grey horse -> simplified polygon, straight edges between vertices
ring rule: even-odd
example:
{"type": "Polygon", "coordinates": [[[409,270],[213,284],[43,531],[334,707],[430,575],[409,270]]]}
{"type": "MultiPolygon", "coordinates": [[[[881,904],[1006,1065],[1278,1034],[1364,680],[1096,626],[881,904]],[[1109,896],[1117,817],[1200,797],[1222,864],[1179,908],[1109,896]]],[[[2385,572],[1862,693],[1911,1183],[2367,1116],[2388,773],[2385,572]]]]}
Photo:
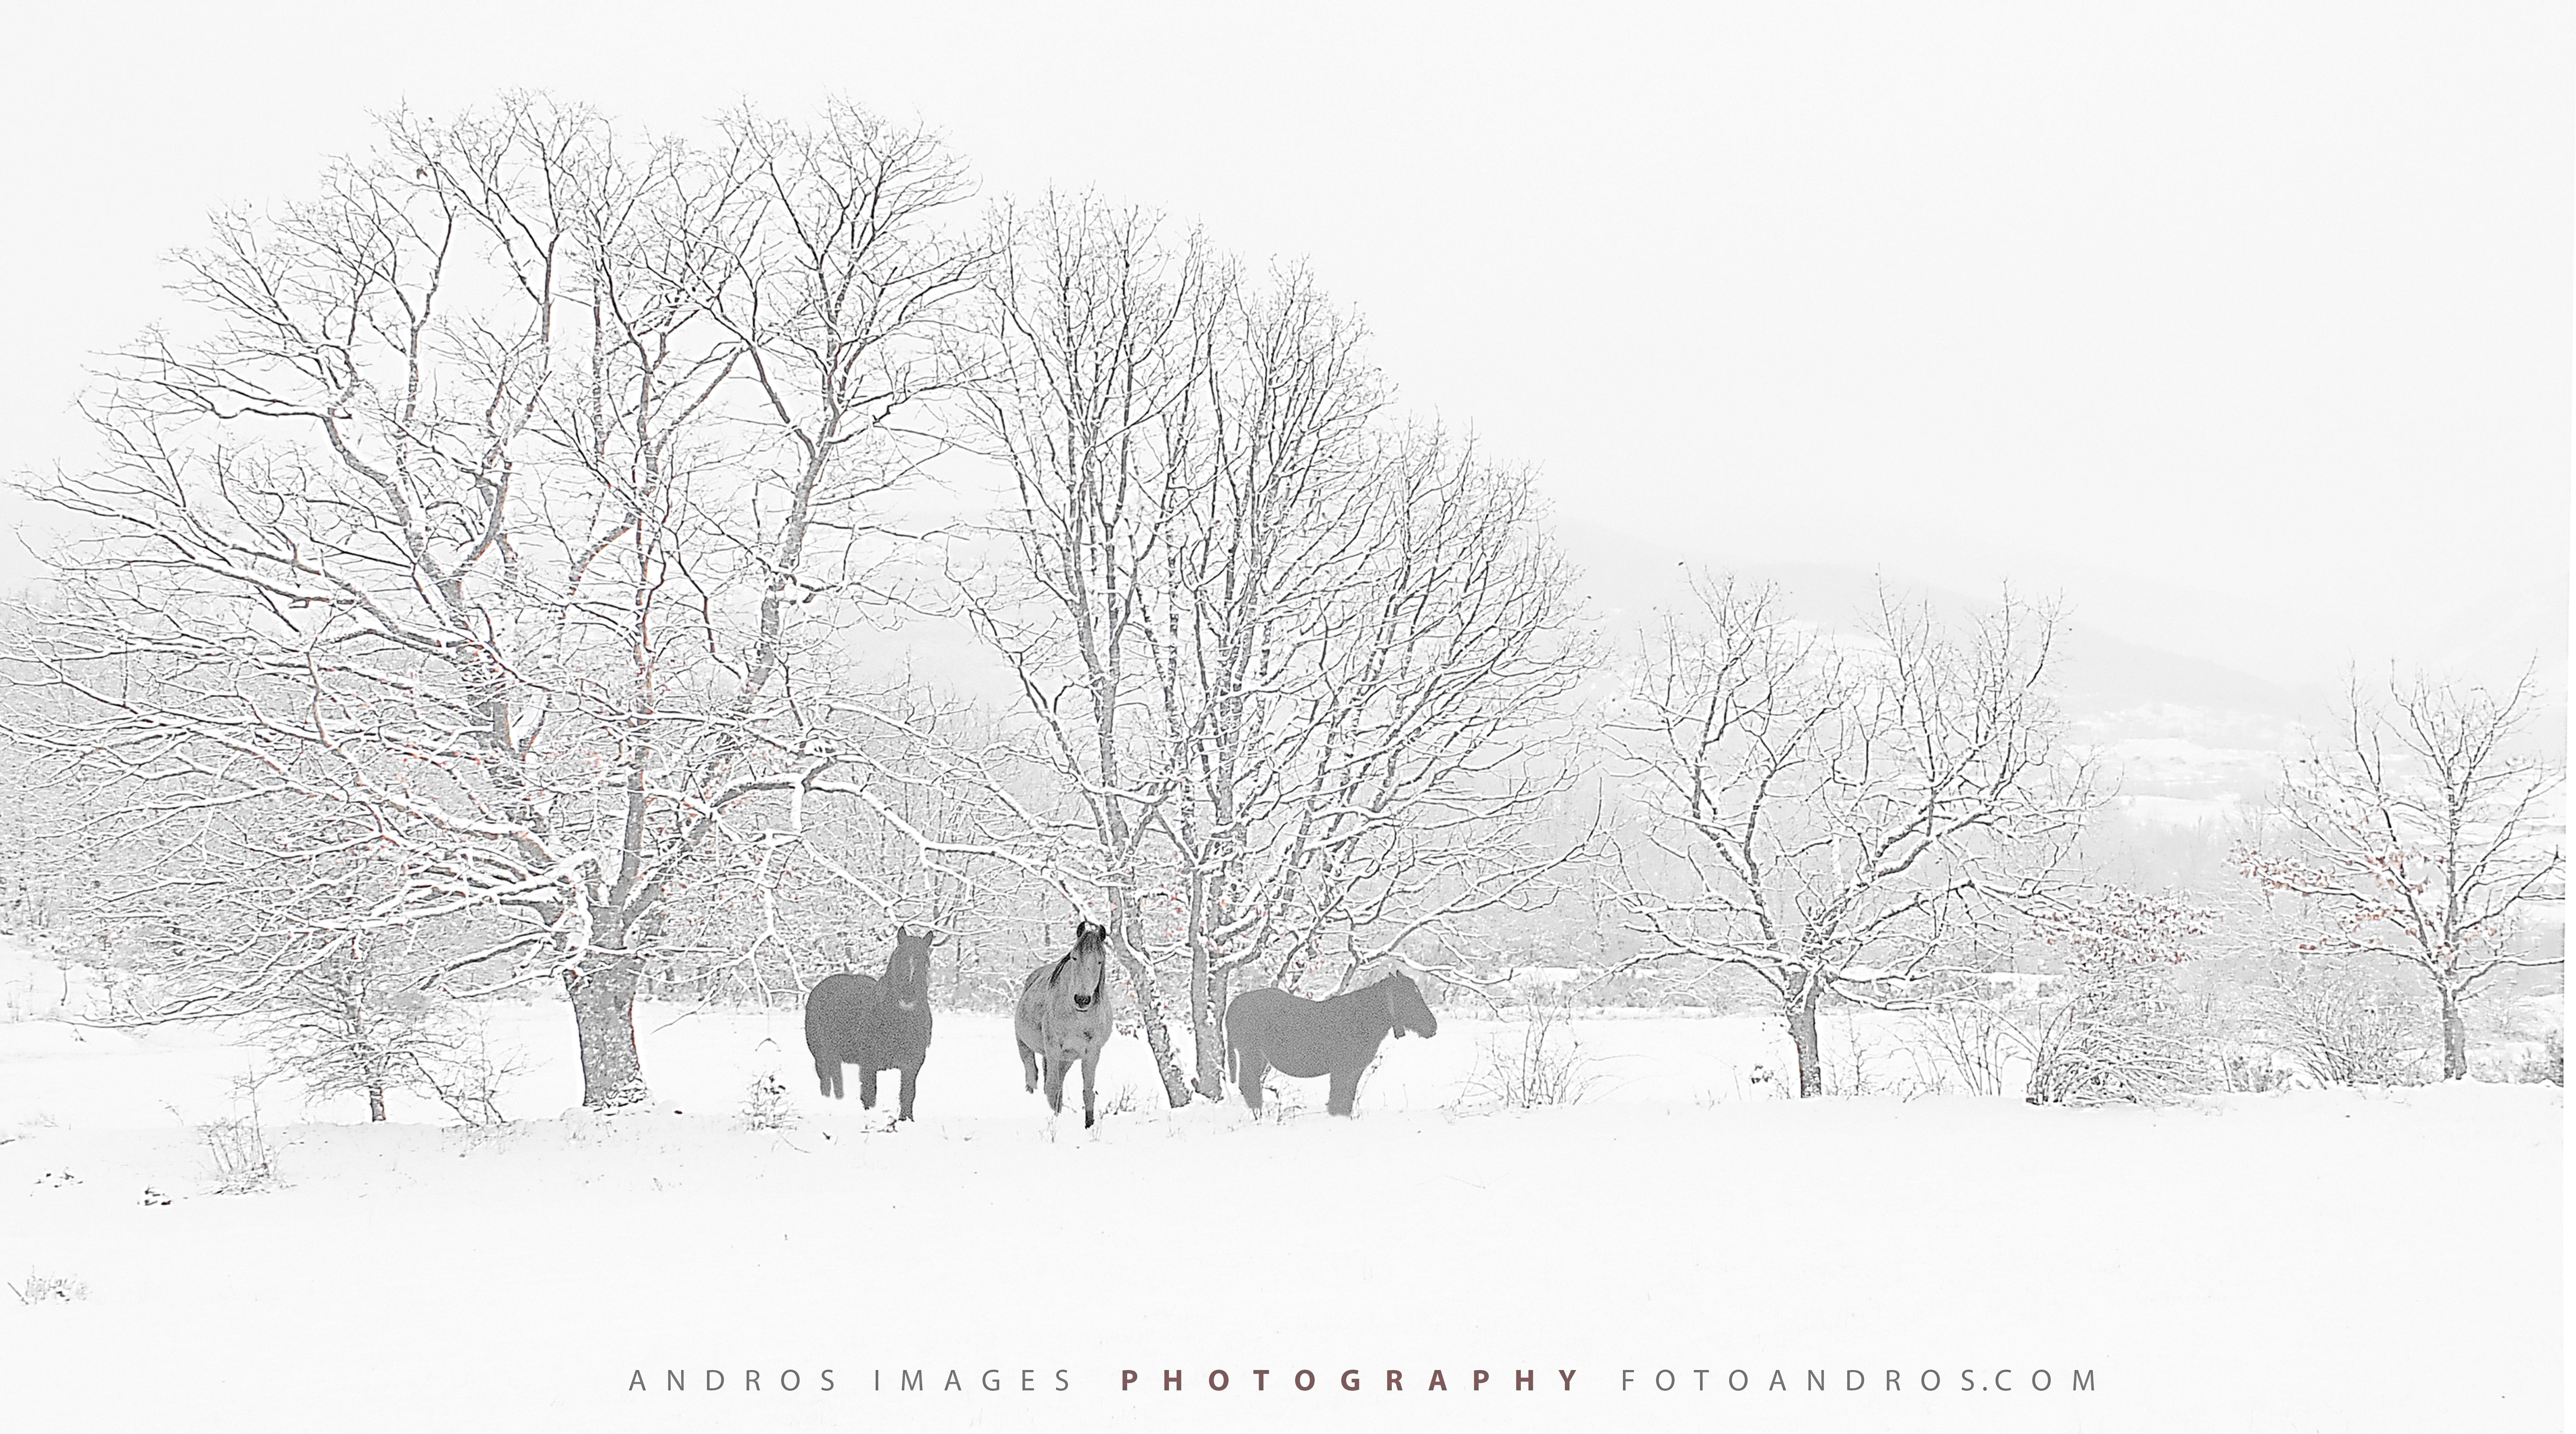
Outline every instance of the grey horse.
{"type": "Polygon", "coordinates": [[[1027,977],[1015,1011],[1015,1030],[1028,1092],[1038,1090],[1042,1061],[1047,1098],[1052,1112],[1062,1113],[1065,1077],[1075,1062],[1081,1065],[1085,1128],[1094,1124],[1096,1068],[1112,1028],[1106,988],[1106,930],[1096,923],[1077,922],[1074,943],[1068,955],[1036,969],[1027,977]]]}
{"type": "Polygon", "coordinates": [[[899,1121],[913,1120],[917,1081],[933,1035],[933,1018],[929,1001],[930,953],[938,941],[933,932],[897,925],[894,950],[881,980],[848,972],[827,976],[810,992],[805,1008],[805,1034],[823,1096],[844,1097],[844,1064],[858,1065],[862,1107],[873,1110],[879,1070],[901,1071],[899,1121]]]}
{"type": "Polygon", "coordinates": [[[1269,1068],[1297,1078],[1330,1077],[1327,1110],[1332,1115],[1351,1116],[1360,1076],[1375,1059],[1388,1033],[1436,1036],[1438,1023],[1413,979],[1398,971],[1368,986],[1321,1001],[1304,1000],[1272,987],[1245,992],[1228,1005],[1225,1021],[1229,1065],[1247,1105],[1256,1112],[1263,1107],[1262,1083],[1269,1068]]]}

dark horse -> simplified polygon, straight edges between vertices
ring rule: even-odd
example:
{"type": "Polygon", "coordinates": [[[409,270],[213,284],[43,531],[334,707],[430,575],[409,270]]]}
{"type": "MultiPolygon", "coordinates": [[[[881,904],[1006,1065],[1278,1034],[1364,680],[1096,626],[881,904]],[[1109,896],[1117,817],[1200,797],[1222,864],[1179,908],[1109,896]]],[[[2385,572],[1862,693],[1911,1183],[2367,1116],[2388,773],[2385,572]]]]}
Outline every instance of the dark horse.
{"type": "Polygon", "coordinates": [[[1105,928],[1084,920],[1076,925],[1074,945],[1065,957],[1036,969],[1027,977],[1015,1011],[1015,1030],[1028,1092],[1038,1090],[1041,1059],[1050,1111],[1062,1113],[1065,1077],[1076,1062],[1081,1065],[1085,1128],[1094,1124],[1096,1068],[1112,1027],[1106,991],[1105,928]]]}
{"type": "Polygon", "coordinates": [[[844,1097],[844,1063],[858,1065],[863,1108],[874,1109],[878,1071],[892,1069],[901,1071],[899,1120],[913,1120],[916,1084],[932,1038],[933,1020],[928,993],[933,932],[897,925],[895,948],[881,980],[846,972],[825,977],[810,993],[805,1008],[805,1037],[824,1096],[844,1097]]]}
{"type": "Polygon", "coordinates": [[[1388,1033],[1436,1036],[1438,1023],[1412,978],[1398,971],[1368,986],[1321,1001],[1302,1000],[1274,988],[1244,992],[1228,1005],[1225,1022],[1230,1067],[1247,1105],[1257,1112],[1263,1105],[1262,1083],[1269,1068],[1300,1079],[1329,1075],[1328,1113],[1351,1116],[1359,1078],[1376,1057],[1388,1033]]]}

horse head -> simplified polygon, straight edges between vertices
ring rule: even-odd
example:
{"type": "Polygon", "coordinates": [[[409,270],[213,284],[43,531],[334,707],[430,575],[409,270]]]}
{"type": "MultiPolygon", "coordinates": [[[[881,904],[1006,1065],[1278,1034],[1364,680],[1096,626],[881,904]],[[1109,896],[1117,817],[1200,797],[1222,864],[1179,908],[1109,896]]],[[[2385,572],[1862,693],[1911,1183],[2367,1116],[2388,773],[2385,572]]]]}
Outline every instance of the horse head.
{"type": "Polygon", "coordinates": [[[937,940],[936,933],[927,928],[916,930],[904,925],[895,927],[895,949],[888,962],[882,988],[899,1009],[908,1011],[920,1009],[927,1001],[930,978],[930,953],[937,940]]]}
{"type": "Polygon", "coordinates": [[[1087,1011],[1102,1000],[1105,990],[1105,951],[1107,932],[1100,924],[1081,920],[1076,926],[1074,946],[1061,973],[1071,984],[1071,1001],[1076,1011],[1087,1011]]]}
{"type": "Polygon", "coordinates": [[[1401,971],[1382,979],[1375,988],[1385,994],[1390,1027],[1397,1038],[1413,1033],[1427,1038],[1437,1035],[1438,1022],[1413,979],[1401,971]]]}

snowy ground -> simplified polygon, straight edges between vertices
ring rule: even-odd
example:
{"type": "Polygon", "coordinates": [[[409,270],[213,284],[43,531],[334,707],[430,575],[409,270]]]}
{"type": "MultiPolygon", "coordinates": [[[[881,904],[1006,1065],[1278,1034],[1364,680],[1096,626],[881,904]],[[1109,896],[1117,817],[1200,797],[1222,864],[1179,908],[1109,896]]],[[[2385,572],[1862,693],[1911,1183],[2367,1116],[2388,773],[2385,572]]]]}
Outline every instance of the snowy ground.
{"type": "Polygon", "coordinates": [[[305,1108],[274,1085],[260,1097],[283,1184],[256,1194],[216,1195],[200,1125],[235,1113],[248,1052],[212,1032],[100,1033],[47,1020],[47,980],[25,964],[0,1030],[0,1275],[76,1278],[87,1298],[32,1307],[0,1299],[0,1405],[9,1429],[365,1425],[398,1428],[1239,1427],[2205,1430],[2559,1429],[2561,1099],[2555,1087],[2472,1086],[2227,1098],[2180,1110],[2065,1111],[1960,1097],[1769,1100],[1746,1073],[1783,1055],[1763,1022],[1600,1015],[1576,1022],[1598,1082],[1581,1106],[1483,1115],[1458,1103],[1494,1023],[1449,1018],[1437,1040],[1392,1042],[1350,1122],[1322,1116],[1320,1081],[1284,1119],[1254,1123],[1238,1105],[1161,1111],[1142,1047],[1124,1040],[1102,1067],[1103,1103],[1127,1106],[1088,1136],[1023,1093],[1004,1020],[944,1013],[912,1128],[815,1098],[793,1015],[648,1008],[638,1023],[657,1108],[604,1121],[578,1116],[568,1017],[558,1004],[501,1008],[495,1034],[533,1062],[502,1102],[521,1121],[492,1133],[448,1128],[418,1103],[369,1128],[354,1097],[305,1108]],[[786,1077],[796,1126],[744,1129],[747,1087],[767,1068],[786,1077]]]}

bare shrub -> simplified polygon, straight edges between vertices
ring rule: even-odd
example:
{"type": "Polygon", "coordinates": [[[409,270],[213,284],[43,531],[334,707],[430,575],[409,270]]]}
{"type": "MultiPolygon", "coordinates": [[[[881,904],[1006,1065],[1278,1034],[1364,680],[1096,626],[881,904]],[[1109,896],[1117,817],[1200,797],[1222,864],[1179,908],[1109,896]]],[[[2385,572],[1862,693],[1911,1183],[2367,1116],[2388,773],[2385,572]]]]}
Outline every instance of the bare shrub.
{"type": "Polygon", "coordinates": [[[764,1072],[752,1082],[739,1116],[743,1129],[755,1131],[784,1130],[796,1124],[797,1115],[788,1097],[787,1089],[777,1072],[773,1070],[764,1072]]]}
{"type": "Polygon", "coordinates": [[[2321,1085],[2378,1085],[2422,1083],[2427,1077],[2423,1017],[2397,992],[2345,962],[2302,963],[2273,973],[2258,999],[2258,1007],[2276,1044],[2309,1079],[2321,1085]]]}
{"type": "Polygon", "coordinates": [[[2284,1068],[2275,1052],[2265,1047],[2232,1045],[2220,1051],[2219,1079],[2223,1090],[2240,1093],[2264,1093],[2285,1088],[2291,1084],[2293,1072],[2284,1068]]]}
{"type": "Polygon", "coordinates": [[[274,1153],[267,1146],[256,1115],[229,1117],[198,1125],[196,1129],[209,1152],[221,1193],[246,1193],[266,1187],[275,1181],[274,1153]]]}
{"type": "Polygon", "coordinates": [[[2482,1081],[2518,1084],[2563,1084],[2563,1052],[2561,1038],[2555,1030],[2545,1032],[2538,1041],[2521,1041],[2471,1052],[2470,1063],[2472,1075],[2482,1081]]]}
{"type": "Polygon", "coordinates": [[[2083,1106],[2123,1103],[2165,1104],[2209,1089],[2216,1073],[2203,1013],[2178,993],[2161,971],[2143,967],[2092,975],[2077,983],[2070,998],[2015,1033],[2032,1066],[2024,1097],[2031,1103],[2083,1106]]]}
{"type": "Polygon", "coordinates": [[[501,1085],[525,1072],[526,1064],[520,1052],[506,1048],[496,1049],[490,1038],[488,1022],[477,1017],[470,1025],[451,1022],[437,1032],[436,1039],[419,1045],[407,1055],[414,1087],[429,1092],[465,1126],[479,1128],[507,1123],[497,1099],[501,1085]]]}
{"type": "Polygon", "coordinates": [[[42,1275],[31,1270],[24,1285],[12,1283],[7,1286],[23,1305],[32,1306],[42,1304],[79,1301],[86,1298],[88,1292],[85,1283],[71,1278],[42,1275]]]}
{"type": "Polygon", "coordinates": [[[1478,1065],[1462,1092],[1463,1104],[1519,1109],[1580,1103],[1598,1081],[1594,1058],[1584,1054],[1562,1008],[1545,1002],[1526,1007],[1514,1033],[1483,1038],[1479,1044],[1478,1065]]]}
{"type": "Polygon", "coordinates": [[[241,1104],[236,1114],[193,1125],[209,1154],[219,1194],[251,1193],[272,1186],[277,1180],[274,1151],[267,1145],[259,1105],[259,1090],[270,1076],[256,1072],[234,1079],[233,1090],[241,1104]]]}
{"type": "Polygon", "coordinates": [[[1820,1043],[1825,1094],[1844,1097],[1895,1096],[1906,1101],[1941,1090],[1942,1075],[1937,1066],[1928,1073],[1914,1050],[1903,1048],[1874,1051],[1863,1045],[1857,1024],[1848,1020],[1840,1023],[1839,1040],[1820,1043]]]}
{"type": "Polygon", "coordinates": [[[2005,1092],[2016,1045],[2012,1020],[1989,1002],[1965,996],[1942,1002],[1914,1015],[1907,1024],[1920,1043],[1931,1051],[1937,1080],[1944,1077],[1969,1095],[1998,1096],[2005,1092]]]}

